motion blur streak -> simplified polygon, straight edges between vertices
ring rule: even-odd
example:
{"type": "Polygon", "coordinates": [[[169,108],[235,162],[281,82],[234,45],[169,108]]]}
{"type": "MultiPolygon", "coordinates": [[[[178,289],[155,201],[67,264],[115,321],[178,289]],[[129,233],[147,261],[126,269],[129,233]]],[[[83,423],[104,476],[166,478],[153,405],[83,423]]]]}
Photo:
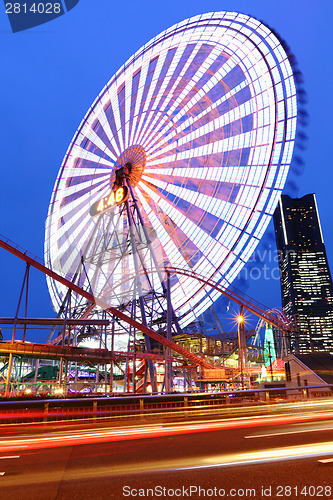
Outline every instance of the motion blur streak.
{"type": "MultiPolygon", "coordinates": [[[[67,471],[66,476],[66,481],[81,480],[91,478],[118,476],[126,476],[130,474],[139,474],[170,471],[181,471],[235,466],[256,464],[287,460],[302,459],[317,456],[324,456],[332,453],[333,441],[299,446],[294,446],[242,453],[233,453],[221,455],[173,458],[163,460],[145,461],[138,461],[137,463],[123,464],[101,464],[91,469],[76,467],[67,471]]],[[[35,471],[25,476],[25,484],[39,484],[50,481],[50,477],[49,473],[35,471]]],[[[15,478],[8,478],[8,484],[15,484],[15,478]]]]}
{"type": "MultiPolygon", "coordinates": [[[[299,434],[313,432],[322,432],[323,429],[321,428],[314,429],[310,428],[310,429],[295,430],[280,432],[276,432],[264,434],[258,434],[246,436],[244,436],[246,440],[247,439],[262,438],[280,436],[278,435],[284,436],[290,434],[299,434]]],[[[329,430],[333,430],[333,427],[327,427],[324,429],[329,430]]]]}
{"type": "Polygon", "coordinates": [[[0,452],[7,452],[22,449],[36,449],[78,445],[127,440],[144,439],[155,437],[168,436],[219,430],[263,426],[280,425],[292,423],[300,423],[331,419],[333,419],[333,413],[319,413],[315,414],[305,413],[306,414],[286,415],[282,415],[270,417],[244,417],[211,422],[203,421],[187,424],[170,424],[163,426],[142,426],[131,428],[112,429],[108,428],[91,430],[82,432],[66,430],[61,434],[50,433],[49,435],[24,437],[20,438],[14,437],[0,440],[0,452]]]}

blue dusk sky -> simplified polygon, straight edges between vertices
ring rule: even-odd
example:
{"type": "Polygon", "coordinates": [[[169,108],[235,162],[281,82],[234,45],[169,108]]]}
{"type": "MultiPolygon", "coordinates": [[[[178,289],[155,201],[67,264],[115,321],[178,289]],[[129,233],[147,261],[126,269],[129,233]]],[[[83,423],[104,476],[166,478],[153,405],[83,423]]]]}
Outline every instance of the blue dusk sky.
{"type": "MultiPolygon", "coordinates": [[[[332,182],[332,130],[330,119],[333,109],[333,29],[333,0],[224,0],[193,0],[143,1],[80,0],[77,6],[64,15],[48,23],[22,32],[12,33],[3,3],[0,7],[1,101],[1,194],[0,198],[1,234],[43,259],[45,220],[52,191],[58,171],[72,137],[91,104],[109,79],[130,56],[157,34],[186,18],[210,11],[238,11],[252,16],[264,22],[285,40],[295,56],[304,79],[303,87],[307,94],[308,125],[302,130],[308,138],[296,152],[304,162],[304,166],[291,174],[284,193],[299,197],[311,192],[316,194],[329,262],[333,267],[332,182]]],[[[236,287],[243,288],[248,294],[269,307],[281,306],[280,287],[277,277],[272,223],[256,251],[256,262],[251,265],[259,269],[266,263],[266,272],[252,271],[251,279],[249,266],[234,283],[236,287]]],[[[24,263],[4,250],[0,250],[1,316],[14,316],[25,269],[24,263]]],[[[31,276],[28,316],[51,318],[54,314],[43,274],[33,269],[31,276]]],[[[230,313],[221,316],[226,329],[232,329],[230,313]]],[[[46,340],[46,334],[32,332],[30,340],[46,340]]],[[[222,315],[223,302],[216,306],[222,315]]]]}

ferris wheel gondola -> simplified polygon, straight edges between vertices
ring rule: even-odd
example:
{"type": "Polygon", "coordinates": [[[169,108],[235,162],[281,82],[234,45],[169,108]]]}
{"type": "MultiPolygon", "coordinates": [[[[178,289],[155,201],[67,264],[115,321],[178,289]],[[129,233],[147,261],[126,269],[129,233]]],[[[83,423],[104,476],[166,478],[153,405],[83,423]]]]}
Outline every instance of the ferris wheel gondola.
{"type": "MultiPolygon", "coordinates": [[[[103,304],[124,307],[139,290],[128,285],[138,274],[138,267],[151,270],[141,285],[143,296],[152,288],[163,295],[163,277],[156,270],[169,266],[190,271],[218,281],[227,288],[250,257],[268,225],[284,186],[292,156],[296,129],[297,104],[293,74],[286,52],[277,37],[262,23],[248,16],[227,12],[217,12],[191,18],[168,29],[146,44],[113,76],[92,105],[75,135],[61,166],[52,196],[46,225],[45,256],[46,265],[92,289],[96,297],[103,299],[103,304]],[[133,248],[129,248],[130,219],[135,217],[128,206],[128,199],[136,205],[144,230],[131,236],[139,253],[136,264],[133,248]],[[78,270],[84,262],[85,274],[78,270]]],[[[190,276],[174,274],[171,278],[172,305],[182,325],[188,324],[208,308],[218,297],[218,293],[190,276]]],[[[49,278],[48,284],[54,307],[59,308],[66,294],[66,288],[49,278]]]]}

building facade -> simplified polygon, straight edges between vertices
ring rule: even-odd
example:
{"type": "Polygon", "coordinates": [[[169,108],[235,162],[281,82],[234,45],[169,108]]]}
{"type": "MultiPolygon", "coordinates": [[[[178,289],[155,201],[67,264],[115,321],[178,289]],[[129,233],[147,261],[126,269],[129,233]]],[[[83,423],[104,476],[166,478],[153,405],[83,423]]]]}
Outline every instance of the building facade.
{"type": "Polygon", "coordinates": [[[278,206],[273,216],[279,260],[281,283],[282,305],[284,310],[288,316],[293,318],[299,329],[299,335],[291,337],[291,349],[302,353],[318,351],[326,351],[333,352],[333,289],[332,280],[325,249],[315,195],[309,194],[299,198],[292,198],[286,195],[282,195],[278,206]]]}

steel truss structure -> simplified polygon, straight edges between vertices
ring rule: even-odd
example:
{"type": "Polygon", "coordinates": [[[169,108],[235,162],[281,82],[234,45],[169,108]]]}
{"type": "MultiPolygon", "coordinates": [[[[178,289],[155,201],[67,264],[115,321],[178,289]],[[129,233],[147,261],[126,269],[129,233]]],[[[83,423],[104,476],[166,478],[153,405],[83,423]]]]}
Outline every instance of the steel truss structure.
{"type": "MultiPolygon", "coordinates": [[[[100,315],[100,309],[95,302],[95,298],[90,292],[83,289],[48,268],[25,250],[20,248],[7,239],[0,237],[0,246],[27,263],[27,271],[32,266],[66,286],[68,290],[66,303],[62,307],[68,313],[62,320],[63,326],[61,334],[52,339],[49,335],[49,342],[54,342],[45,346],[30,344],[23,345],[14,343],[15,337],[16,325],[22,324],[24,328],[29,324],[33,323],[34,319],[18,318],[20,304],[27,281],[25,277],[21,292],[16,317],[12,319],[3,318],[3,324],[13,324],[13,334],[11,342],[0,342],[0,352],[11,356],[9,365],[11,369],[13,355],[51,359],[65,359],[78,361],[80,355],[85,364],[104,363],[108,358],[110,362],[110,375],[109,390],[112,386],[113,366],[119,362],[126,364],[124,391],[129,389],[131,380],[135,379],[136,360],[150,360],[164,365],[165,361],[173,362],[185,376],[194,371],[191,367],[197,366],[207,369],[217,369],[210,363],[169,340],[155,331],[139,322],[123,312],[111,307],[104,311],[104,320],[94,318],[94,314],[100,315]],[[142,352],[130,346],[131,350],[120,352],[115,351],[113,341],[116,323],[118,327],[123,324],[129,333],[131,327],[168,348],[173,353],[171,357],[167,351],[167,358],[156,352],[142,352]],[[98,332],[100,344],[99,349],[83,349],[80,354],[80,347],[72,351],[72,347],[84,334],[83,327],[93,327],[102,327],[98,332]],[[85,301],[84,306],[76,303],[77,309],[73,308],[74,315],[80,313],[80,318],[74,319],[68,304],[72,293],[78,298],[82,297],[85,301]],[[111,345],[106,339],[111,336],[111,345]],[[103,341],[102,332],[106,335],[103,341]],[[183,359],[188,361],[184,366],[183,359]],[[75,325],[79,328],[74,330],[75,325]]],[[[207,286],[213,287],[219,292],[248,311],[254,314],[287,335],[294,330],[294,326],[285,318],[279,315],[274,311],[269,311],[262,305],[234,288],[225,289],[220,285],[212,280],[205,280],[193,274],[191,276],[203,282],[207,286]]],[[[147,382],[147,372],[145,368],[141,381],[131,387],[133,392],[144,389],[143,384],[147,382]]],[[[39,319],[34,324],[59,323],[59,319],[39,319]]],[[[167,272],[180,273],[185,271],[168,268],[167,272]]],[[[9,384],[10,372],[9,368],[7,380],[9,384]]],[[[138,371],[142,374],[142,364],[138,371]]],[[[91,330],[86,333],[91,337],[91,330]]],[[[27,309],[27,293],[25,306],[27,309]]]]}

